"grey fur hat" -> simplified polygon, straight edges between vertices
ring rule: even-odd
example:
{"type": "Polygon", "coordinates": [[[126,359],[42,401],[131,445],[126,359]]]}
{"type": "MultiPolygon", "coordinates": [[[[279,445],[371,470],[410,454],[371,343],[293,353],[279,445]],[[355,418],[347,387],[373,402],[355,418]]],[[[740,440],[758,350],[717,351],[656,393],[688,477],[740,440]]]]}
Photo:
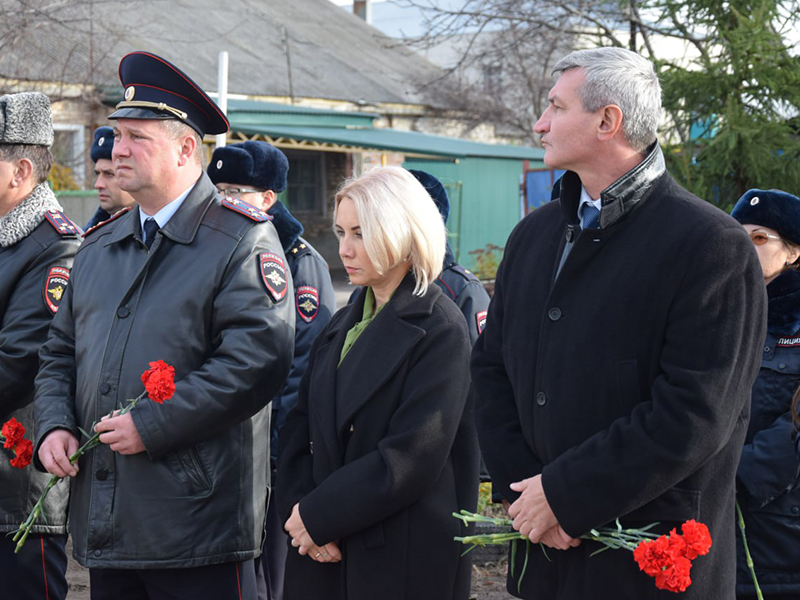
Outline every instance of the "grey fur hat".
{"type": "Polygon", "coordinates": [[[39,145],[49,147],[53,144],[54,135],[50,102],[47,96],[39,92],[24,92],[20,93],[3,95],[0,99],[0,144],[27,145],[39,145]]]}

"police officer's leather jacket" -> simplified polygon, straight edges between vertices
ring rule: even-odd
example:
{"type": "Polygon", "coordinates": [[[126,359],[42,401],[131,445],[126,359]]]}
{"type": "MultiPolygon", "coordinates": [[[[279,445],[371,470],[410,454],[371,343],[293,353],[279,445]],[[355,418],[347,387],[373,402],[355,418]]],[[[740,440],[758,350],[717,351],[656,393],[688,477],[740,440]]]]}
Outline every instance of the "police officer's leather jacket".
{"type": "MultiPolygon", "coordinates": [[[[79,231],[63,214],[53,194],[46,185],[40,185],[17,207],[0,219],[0,425],[15,417],[26,429],[25,439],[34,440],[34,408],[33,401],[34,381],[38,366],[38,351],[46,339],[50,324],[66,288],[73,259],[80,243],[79,231]]],[[[0,447],[0,536],[17,529],[27,516],[50,477],[38,472],[32,466],[22,469],[12,467],[10,461],[16,454],[0,447]]],[[[34,532],[62,534],[66,532],[66,513],[68,498],[68,484],[61,484],[52,489],[45,504],[46,522],[42,520],[33,528],[34,532]]]]}
{"type": "Polygon", "coordinates": [[[78,425],[88,431],[92,423],[143,392],[140,376],[151,361],[164,360],[176,369],[176,392],[165,404],[142,401],[130,414],[147,451],[132,455],[119,455],[102,444],[81,459],[79,475],[73,480],[69,524],[77,560],[86,567],[142,569],[184,567],[247,560],[259,555],[262,542],[268,481],[269,409],[264,407],[283,384],[291,363],[294,333],[294,311],[291,279],[276,231],[264,213],[236,200],[222,200],[205,172],[177,211],[158,233],[149,251],[143,242],[138,207],[114,217],[88,235],[76,257],[71,284],[41,354],[42,364],[36,384],[36,407],[40,412],[37,443],[54,428],[65,428],[78,435],[78,425]]]}

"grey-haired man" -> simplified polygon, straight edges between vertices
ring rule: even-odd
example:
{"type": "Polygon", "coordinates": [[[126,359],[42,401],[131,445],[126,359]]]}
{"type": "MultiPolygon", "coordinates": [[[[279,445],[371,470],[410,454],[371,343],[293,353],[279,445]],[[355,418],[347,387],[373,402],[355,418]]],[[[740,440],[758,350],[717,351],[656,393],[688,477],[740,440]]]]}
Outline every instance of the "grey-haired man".
{"type": "MultiPolygon", "coordinates": [[[[73,259],[80,243],[79,230],[66,216],[46,182],[53,160],[49,148],[54,139],[49,99],[41,93],[21,93],[0,97],[0,424],[14,418],[26,428],[25,440],[34,440],[34,382],[38,365],[38,350],[45,341],[51,321],[58,308],[69,280],[73,259]]],[[[15,544],[7,533],[19,528],[50,478],[32,467],[16,468],[9,462],[25,449],[13,447],[0,450],[0,583],[3,597],[16,600],[63,599],[66,595],[66,512],[69,486],[65,482],[51,490],[44,508],[46,518],[37,525],[18,554],[14,554],[15,544]]]]}
{"type": "Polygon", "coordinates": [[[531,213],[512,231],[499,272],[485,330],[474,348],[472,365],[477,427],[484,457],[493,481],[509,501],[514,527],[531,540],[553,547],[548,560],[540,551],[518,551],[510,571],[508,591],[523,598],[539,600],[638,599],[663,597],[654,584],[625,550],[596,554],[600,544],[578,540],[583,533],[618,520],[627,528],[659,523],[655,530],[663,534],[693,518],[709,526],[714,543],[709,555],[696,559],[684,599],[733,600],[735,578],[734,499],[735,474],[747,427],[751,386],[756,375],[765,331],[765,293],[760,267],[750,239],[736,221],[678,186],[668,173],[655,135],[661,113],[661,89],[652,64],[641,56],[616,47],[573,52],[554,66],[558,79],[549,96],[550,105],[537,123],[548,167],[566,169],[558,199],[531,213]],[[516,582],[527,555],[530,559],[522,582],[516,582]]]}

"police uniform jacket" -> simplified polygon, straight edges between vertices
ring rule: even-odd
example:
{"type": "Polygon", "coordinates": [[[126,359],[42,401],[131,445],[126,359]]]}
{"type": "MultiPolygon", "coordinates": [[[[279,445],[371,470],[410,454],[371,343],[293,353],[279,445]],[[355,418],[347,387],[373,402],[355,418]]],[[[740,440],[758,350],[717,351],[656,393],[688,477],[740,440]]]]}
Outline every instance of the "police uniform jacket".
{"type": "Polygon", "coordinates": [[[290,365],[293,346],[294,307],[284,296],[292,296],[291,278],[283,265],[283,253],[275,230],[263,213],[237,201],[232,211],[224,205],[205,172],[175,214],[157,234],[149,252],[142,241],[138,207],[118,215],[88,235],[76,257],[71,284],[41,354],[42,364],[36,383],[37,443],[54,428],[91,430],[91,424],[144,391],[139,377],[151,361],[164,360],[176,369],[176,392],[164,405],[142,400],[130,414],[147,451],[123,457],[102,444],[81,458],[79,475],[73,480],[69,523],[76,557],[85,567],[134,568],[190,567],[251,559],[260,554],[264,524],[268,466],[269,415],[266,403],[284,381],[290,365]]]}
{"type": "MultiPolygon", "coordinates": [[[[77,229],[61,212],[51,212],[49,208],[60,209],[47,185],[36,188],[34,202],[29,198],[6,218],[15,220],[13,225],[6,220],[1,224],[6,231],[18,226],[21,238],[6,245],[0,239],[0,425],[15,417],[26,429],[25,439],[33,441],[35,433],[34,397],[34,381],[38,366],[38,351],[47,338],[49,326],[66,288],[74,257],[80,243],[77,229]]],[[[9,462],[15,453],[0,447],[0,535],[16,530],[26,518],[50,477],[31,468],[19,469],[12,467],[9,462]]],[[[68,499],[68,485],[58,485],[49,493],[44,508],[48,521],[40,520],[32,531],[59,534],[66,533],[66,511],[68,499]]]]}
{"type": "Polygon", "coordinates": [[[452,251],[448,245],[442,272],[435,282],[443,292],[455,302],[465,317],[467,324],[471,342],[473,345],[485,326],[490,298],[483,285],[477,277],[455,261],[452,251]]]}
{"type": "Polygon", "coordinates": [[[295,287],[294,303],[296,311],[295,343],[292,364],[286,383],[272,400],[271,448],[273,468],[277,466],[278,442],[278,432],[283,425],[289,412],[296,404],[299,384],[307,365],[313,341],[329,322],[336,309],[335,297],[328,266],[323,257],[302,237],[303,227],[280,202],[276,202],[268,212],[273,218],[273,223],[278,233],[295,287]]]}
{"type": "MultiPolygon", "coordinates": [[[[788,271],[771,281],[767,287],[769,302],[767,339],[761,353],[761,368],[753,388],[750,422],[738,472],[738,498],[745,520],[748,545],[753,558],[760,587],[767,598],[773,595],[800,595],[800,488],[797,483],[800,460],[795,453],[791,409],[792,398],[800,383],[800,272],[788,271]]],[[[737,593],[755,595],[755,590],[746,561],[741,535],[737,535],[737,593]]]]}
{"type": "MultiPolygon", "coordinates": [[[[692,518],[707,524],[714,542],[709,555],[695,559],[685,599],[733,599],[735,576],[734,480],[747,425],[751,387],[757,373],[766,322],[766,298],[760,266],[749,237],[735,220],[679,187],[666,172],[660,149],[655,144],[643,162],[603,191],[600,228],[580,231],[577,216],[581,182],[575,173],[565,174],[560,199],[531,212],[511,233],[498,274],[486,328],[475,346],[472,361],[478,431],[484,458],[494,482],[511,502],[520,496],[508,484],[541,474],[545,495],[559,522],[573,538],[620,518],[623,526],[660,523],[658,531],[667,531],[692,518]],[[569,237],[573,246],[557,278],[556,271],[569,237]]],[[[641,572],[629,553],[621,550],[589,556],[600,547],[591,541],[566,551],[548,551],[549,559],[533,547],[519,592],[516,578],[509,578],[509,592],[519,597],[552,600],[668,598],[672,593],[656,591],[653,579],[641,572]]],[[[515,573],[520,573],[526,552],[517,551],[515,573]]]]}
{"type": "Polygon", "coordinates": [[[85,231],[109,219],[111,215],[101,207],[98,207],[93,215],[84,227],[84,231],[85,231]]]}
{"type": "Polygon", "coordinates": [[[338,540],[344,556],[342,563],[322,565],[290,548],[287,560],[284,597],[288,600],[319,598],[367,600],[467,599],[471,563],[453,537],[464,533],[463,525],[450,514],[461,508],[474,509],[477,499],[477,449],[472,410],[467,398],[469,341],[462,315],[436,286],[430,286],[423,297],[413,295],[414,280],[410,274],[359,337],[337,369],[346,334],[362,317],[365,291],[350,305],[340,310],[316,341],[302,382],[296,408],[290,413],[282,431],[277,493],[279,514],[285,521],[298,501],[306,529],[318,545],[338,540]]]}

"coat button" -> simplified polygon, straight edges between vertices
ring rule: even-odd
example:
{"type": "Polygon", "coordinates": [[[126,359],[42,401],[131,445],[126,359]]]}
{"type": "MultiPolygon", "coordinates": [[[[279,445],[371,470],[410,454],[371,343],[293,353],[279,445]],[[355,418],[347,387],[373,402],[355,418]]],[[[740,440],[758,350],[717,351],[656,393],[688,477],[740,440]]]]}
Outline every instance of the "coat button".
{"type": "Polygon", "coordinates": [[[539,406],[543,406],[546,404],[547,400],[546,394],[542,392],[539,392],[536,396],[536,401],[539,406]]]}
{"type": "Polygon", "coordinates": [[[101,468],[97,470],[95,475],[97,480],[101,481],[105,481],[108,477],[109,473],[105,468],[101,468]]]}
{"type": "Polygon", "coordinates": [[[779,366],[780,369],[784,369],[786,368],[786,364],[784,363],[780,363],[779,366]]]}
{"type": "Polygon", "coordinates": [[[349,432],[352,434],[354,431],[354,424],[351,423],[349,428],[349,432]]]}
{"type": "Polygon", "coordinates": [[[93,551],[93,555],[98,558],[102,556],[102,550],[101,550],[98,549],[93,551]]]}
{"type": "Polygon", "coordinates": [[[548,311],[548,315],[551,321],[557,321],[561,318],[562,314],[561,310],[558,308],[552,308],[548,311]]]}
{"type": "Polygon", "coordinates": [[[124,306],[118,309],[117,313],[118,317],[123,319],[128,317],[131,313],[130,309],[128,307],[124,306]]]}
{"type": "Polygon", "coordinates": [[[109,383],[105,383],[101,385],[100,390],[101,394],[106,395],[104,394],[108,394],[111,390],[111,387],[109,383]]]}
{"type": "Polygon", "coordinates": [[[796,506],[794,506],[791,508],[791,512],[796,515],[799,514],[800,514],[800,507],[796,506]]]}

